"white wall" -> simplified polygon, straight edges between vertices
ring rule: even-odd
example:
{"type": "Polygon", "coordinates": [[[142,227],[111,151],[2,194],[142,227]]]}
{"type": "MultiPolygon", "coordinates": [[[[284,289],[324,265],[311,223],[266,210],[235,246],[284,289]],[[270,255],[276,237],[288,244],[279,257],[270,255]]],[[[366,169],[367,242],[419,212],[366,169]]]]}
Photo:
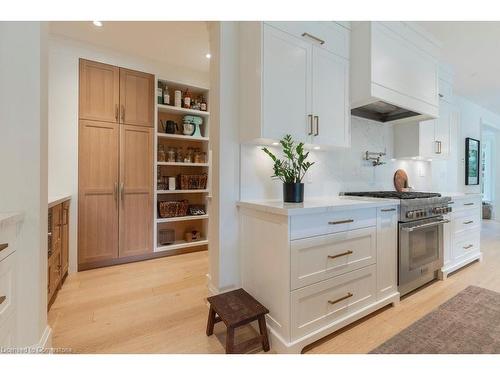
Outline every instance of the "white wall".
{"type": "Polygon", "coordinates": [[[211,83],[210,105],[211,117],[210,135],[212,152],[212,178],[211,182],[212,198],[209,204],[210,217],[209,226],[209,287],[212,293],[216,293],[222,290],[233,288],[240,285],[238,222],[238,215],[236,203],[239,199],[239,138],[238,115],[239,92],[238,79],[239,72],[238,55],[238,22],[213,22],[210,26],[210,48],[212,55],[210,79],[211,83]]]}
{"type": "Polygon", "coordinates": [[[13,211],[25,213],[17,249],[18,269],[17,285],[18,299],[17,313],[19,340],[19,346],[37,345],[46,331],[47,325],[47,129],[47,46],[48,28],[45,23],[35,22],[0,22],[0,168],[2,182],[0,186],[0,212],[13,211]]]}
{"type": "MultiPolygon", "coordinates": [[[[401,160],[391,161],[393,154],[393,127],[398,125],[383,124],[368,120],[352,117],[351,122],[352,146],[348,149],[341,149],[330,151],[312,151],[310,155],[311,161],[317,162],[311,168],[305,180],[305,197],[318,197],[335,196],[344,191],[394,190],[393,181],[394,172],[400,168],[405,169],[408,174],[410,185],[419,190],[432,190],[430,163],[425,161],[401,160]],[[388,152],[384,160],[388,163],[374,168],[370,162],[362,160],[366,150],[376,152],[388,152]]],[[[241,199],[282,199],[282,185],[280,181],[271,180],[269,176],[272,174],[272,162],[259,146],[251,145],[241,145],[241,199]]]]}
{"type": "MultiPolygon", "coordinates": [[[[75,272],[77,268],[77,210],[78,176],[78,58],[84,58],[123,67],[152,73],[162,78],[202,87],[209,87],[209,77],[207,73],[195,71],[177,66],[169,66],[160,62],[147,60],[125,55],[115,51],[52,35],[49,44],[49,149],[48,158],[49,180],[48,190],[50,196],[71,194],[72,198],[70,210],[70,272],[75,272]]],[[[28,89],[24,95],[30,96],[28,89]]]]}

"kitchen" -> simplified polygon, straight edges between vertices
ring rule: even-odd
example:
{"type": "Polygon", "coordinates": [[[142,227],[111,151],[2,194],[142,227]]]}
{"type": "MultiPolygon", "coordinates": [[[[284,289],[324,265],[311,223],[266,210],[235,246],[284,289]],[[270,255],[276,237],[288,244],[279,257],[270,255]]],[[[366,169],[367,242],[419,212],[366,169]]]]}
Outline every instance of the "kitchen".
{"type": "MultiPolygon", "coordinates": [[[[207,40],[197,52],[210,68],[198,76],[188,69],[170,70],[154,61],[147,65],[69,37],[73,24],[52,26],[62,33],[51,38],[48,143],[48,187],[50,217],[47,231],[56,241],[48,265],[57,271],[48,271],[49,335],[55,347],[71,347],[77,352],[144,352],[183,353],[226,352],[229,334],[222,323],[216,325],[215,335],[206,336],[207,299],[243,288],[270,312],[265,317],[271,353],[329,352],[453,353],[457,340],[465,345],[461,350],[480,353],[482,346],[472,348],[457,337],[431,347],[395,345],[408,339],[404,330],[471,285],[495,290],[496,278],[478,282],[477,274],[496,265],[483,260],[484,247],[493,248],[491,236],[483,246],[482,225],[494,233],[495,222],[483,224],[479,155],[482,123],[500,127],[500,115],[462,96],[463,84],[449,59],[448,46],[440,41],[441,27],[430,22],[344,22],[324,21],[208,22],[202,33],[207,40]],[[89,184],[98,156],[90,135],[94,125],[78,101],[86,96],[74,88],[88,67],[135,75],[131,82],[149,73],[147,129],[129,140],[149,140],[137,154],[118,151],[118,163],[129,163],[145,184],[132,187],[110,178],[106,192],[108,212],[118,207],[119,225],[128,220],[123,210],[131,196],[142,194],[144,204],[131,205],[136,221],[116,229],[116,239],[81,223],[93,223],[85,214],[92,211],[92,204],[85,206],[86,195],[97,194],[89,184]],[[284,158],[280,142],[289,133],[295,146],[303,141],[302,157],[310,163],[288,187],[270,175],[281,176],[270,154],[284,158]],[[193,333],[176,341],[168,336],[186,329],[193,333]],[[184,186],[174,175],[199,176],[184,186]],[[133,302],[121,300],[120,295],[127,286],[133,302]],[[148,319],[169,326],[158,333],[148,319]],[[118,336],[125,327],[133,327],[131,337],[118,336]],[[199,116],[202,125],[186,120],[187,115],[199,116]],[[59,108],[69,94],[72,99],[69,108],[59,108]],[[107,242],[88,242],[100,236],[107,242]],[[376,334],[375,324],[386,329],[376,334]],[[400,321],[387,322],[397,314],[400,321]],[[124,304],[113,310],[112,303],[124,304]],[[188,312],[185,321],[178,316],[188,312]]],[[[117,113],[113,106],[108,122],[121,129],[134,129],[129,108],[121,109],[121,96],[117,113]]],[[[254,337],[259,328],[247,326],[237,339],[254,337]]],[[[101,38],[113,23],[102,22],[101,38]]],[[[16,216],[5,221],[19,225],[23,218],[16,216]]],[[[87,20],[77,27],[94,27],[87,20]]],[[[117,174],[127,173],[126,164],[117,174]]]]}

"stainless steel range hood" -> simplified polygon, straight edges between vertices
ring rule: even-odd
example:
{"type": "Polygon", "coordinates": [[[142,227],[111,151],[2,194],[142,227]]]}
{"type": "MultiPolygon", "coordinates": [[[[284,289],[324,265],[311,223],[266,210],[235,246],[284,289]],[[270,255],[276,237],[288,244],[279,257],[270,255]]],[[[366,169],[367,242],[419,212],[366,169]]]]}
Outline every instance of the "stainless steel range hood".
{"type": "Polygon", "coordinates": [[[421,116],[421,113],[416,112],[400,107],[387,103],[383,101],[377,101],[372,103],[371,103],[351,110],[351,114],[354,116],[360,117],[380,122],[390,122],[399,120],[412,118],[416,116],[421,116]]]}

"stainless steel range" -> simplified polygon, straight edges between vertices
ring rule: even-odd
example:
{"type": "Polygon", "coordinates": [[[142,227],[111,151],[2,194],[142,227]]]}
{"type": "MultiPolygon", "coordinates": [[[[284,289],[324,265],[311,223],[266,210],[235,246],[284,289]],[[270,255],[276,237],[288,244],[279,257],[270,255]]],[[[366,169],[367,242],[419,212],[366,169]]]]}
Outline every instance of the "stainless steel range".
{"type": "Polygon", "coordinates": [[[450,222],[442,216],[452,211],[449,205],[451,197],[443,197],[437,193],[382,191],[380,192],[356,192],[344,193],[344,195],[366,197],[400,199],[399,225],[398,268],[398,286],[402,296],[432,280],[437,277],[437,271],[443,266],[443,236],[444,224],[450,222]]]}

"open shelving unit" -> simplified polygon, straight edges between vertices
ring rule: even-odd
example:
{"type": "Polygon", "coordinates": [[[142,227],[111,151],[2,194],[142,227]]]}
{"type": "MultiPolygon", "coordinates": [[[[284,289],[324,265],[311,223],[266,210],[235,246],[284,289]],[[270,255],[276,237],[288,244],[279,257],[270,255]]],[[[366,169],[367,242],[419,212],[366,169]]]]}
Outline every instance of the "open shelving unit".
{"type": "MultiPolygon", "coordinates": [[[[155,166],[155,193],[154,234],[155,252],[179,251],[184,249],[197,250],[206,250],[209,244],[208,235],[209,212],[207,199],[210,195],[210,168],[211,162],[209,137],[210,115],[209,111],[202,111],[156,103],[155,166]],[[158,189],[158,176],[175,177],[179,174],[200,174],[205,172],[208,176],[207,189],[187,190],[177,190],[158,189]],[[205,215],[191,215],[176,217],[160,218],[157,208],[158,201],[179,201],[187,199],[190,205],[205,206],[205,215]],[[190,147],[199,149],[206,154],[207,160],[203,163],[166,162],[158,160],[158,151],[161,144],[165,149],[172,148],[185,150],[190,147]],[[181,133],[183,120],[186,115],[200,116],[203,120],[201,127],[201,137],[188,136],[181,133]],[[174,134],[165,134],[159,122],[168,120],[176,122],[180,129],[174,134]],[[176,240],[172,243],[166,244],[159,243],[160,231],[165,229],[174,231],[176,240]],[[183,234],[193,230],[200,231],[200,239],[187,242],[183,234]]],[[[168,86],[171,99],[173,102],[174,90],[179,90],[183,92],[188,88],[194,96],[203,95],[207,101],[207,107],[209,107],[209,89],[187,85],[178,82],[157,78],[156,88],[160,82],[168,86]]]]}

